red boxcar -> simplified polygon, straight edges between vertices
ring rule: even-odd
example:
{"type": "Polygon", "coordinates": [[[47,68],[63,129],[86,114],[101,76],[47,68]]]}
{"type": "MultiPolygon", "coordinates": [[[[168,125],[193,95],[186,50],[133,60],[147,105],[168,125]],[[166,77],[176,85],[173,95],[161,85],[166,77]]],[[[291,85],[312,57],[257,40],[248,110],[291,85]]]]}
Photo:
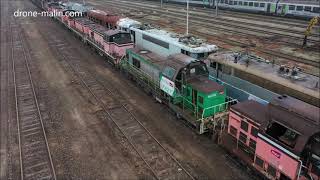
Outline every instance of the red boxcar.
{"type": "Polygon", "coordinates": [[[105,12],[100,10],[91,10],[89,11],[88,12],[88,18],[93,21],[99,23],[101,25],[105,26],[110,29],[117,29],[117,23],[121,16],[116,15],[109,12],[105,12]]]}

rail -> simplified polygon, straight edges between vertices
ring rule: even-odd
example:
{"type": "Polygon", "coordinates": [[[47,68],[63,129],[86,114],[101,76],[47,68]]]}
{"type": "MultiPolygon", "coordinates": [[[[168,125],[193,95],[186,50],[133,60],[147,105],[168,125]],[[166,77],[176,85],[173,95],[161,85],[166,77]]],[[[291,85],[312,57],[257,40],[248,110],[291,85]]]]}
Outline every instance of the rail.
{"type": "Polygon", "coordinates": [[[21,179],[51,179],[56,180],[56,176],[47,139],[42,117],[38,102],[30,69],[28,59],[31,59],[30,54],[27,52],[25,43],[24,34],[16,30],[18,29],[22,29],[15,21],[11,21],[19,28],[15,28],[10,24],[11,33],[12,33],[11,39],[12,51],[11,49],[12,64],[13,80],[15,100],[16,116],[18,137],[19,155],[21,179]]]}

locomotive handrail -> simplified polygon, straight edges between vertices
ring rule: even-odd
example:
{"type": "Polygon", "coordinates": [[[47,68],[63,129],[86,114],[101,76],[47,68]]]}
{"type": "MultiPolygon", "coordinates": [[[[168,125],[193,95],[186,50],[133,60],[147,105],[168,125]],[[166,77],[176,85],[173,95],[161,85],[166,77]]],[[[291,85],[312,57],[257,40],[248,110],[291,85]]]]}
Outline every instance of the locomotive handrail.
{"type": "MultiPolygon", "coordinates": [[[[226,109],[227,109],[229,104],[236,102],[238,102],[238,101],[237,99],[233,99],[231,100],[230,100],[226,102],[216,105],[209,107],[203,109],[202,115],[200,120],[203,120],[204,118],[205,111],[208,110],[218,107],[219,107],[218,112],[220,112],[221,110],[221,109],[219,108],[224,107],[226,109]],[[228,106],[225,106],[226,105],[228,106]]],[[[229,96],[228,98],[230,98],[229,96]]],[[[214,110],[216,110],[215,108],[214,110]]],[[[222,111],[224,110],[222,109],[222,110],[222,111]]]]}
{"type": "MultiPolygon", "coordinates": [[[[143,71],[144,70],[141,70],[137,68],[131,64],[127,62],[124,62],[126,65],[127,66],[136,73],[140,75],[139,78],[142,79],[144,78],[140,78],[140,76],[144,76],[147,82],[146,84],[153,89],[154,89],[155,92],[158,93],[157,90],[160,88],[158,84],[160,83],[158,81],[158,83],[153,81],[151,76],[143,71]]],[[[144,81],[143,79],[142,81],[144,81]]]]}

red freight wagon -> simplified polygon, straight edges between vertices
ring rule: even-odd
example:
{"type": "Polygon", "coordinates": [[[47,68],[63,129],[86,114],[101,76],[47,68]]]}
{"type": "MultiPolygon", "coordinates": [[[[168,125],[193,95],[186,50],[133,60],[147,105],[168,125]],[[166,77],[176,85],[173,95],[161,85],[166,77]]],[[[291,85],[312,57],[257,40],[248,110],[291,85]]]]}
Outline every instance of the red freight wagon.
{"type": "Polygon", "coordinates": [[[90,10],[89,12],[88,10],[88,15],[89,19],[100,24],[101,25],[108,27],[110,29],[116,29],[117,27],[117,23],[121,16],[115,15],[111,13],[102,11],[100,10],[90,10]]]}

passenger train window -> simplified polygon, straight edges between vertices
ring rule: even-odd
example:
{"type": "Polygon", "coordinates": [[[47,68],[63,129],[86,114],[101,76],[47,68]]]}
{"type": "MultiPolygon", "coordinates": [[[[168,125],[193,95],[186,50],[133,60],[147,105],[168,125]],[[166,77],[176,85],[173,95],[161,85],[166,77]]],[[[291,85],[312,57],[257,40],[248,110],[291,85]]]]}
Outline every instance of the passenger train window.
{"type": "Polygon", "coordinates": [[[224,0],[221,0],[220,3],[223,4],[224,2],[224,0]]]}
{"type": "Polygon", "coordinates": [[[242,1],[239,1],[239,5],[242,6],[242,1]]]}
{"type": "Polygon", "coordinates": [[[265,3],[260,3],[260,7],[265,7],[265,3]]]}
{"type": "Polygon", "coordinates": [[[248,2],[244,2],[244,6],[248,6],[248,2]]]}
{"type": "Polygon", "coordinates": [[[228,0],[225,0],[225,4],[228,4],[228,0]]]}
{"type": "Polygon", "coordinates": [[[259,3],[255,2],[257,3],[254,3],[254,7],[259,7],[259,3]]]}
{"type": "Polygon", "coordinates": [[[313,7],[312,12],[319,13],[320,13],[320,7],[313,7]]]}
{"type": "Polygon", "coordinates": [[[249,6],[253,6],[253,2],[249,2],[249,6]]]}
{"type": "Polygon", "coordinates": [[[238,5],[238,1],[234,1],[234,5],[238,5]]]}
{"type": "Polygon", "coordinates": [[[302,11],[303,10],[303,6],[297,6],[296,10],[298,11],[302,11]]]}
{"type": "Polygon", "coordinates": [[[304,9],[304,11],[309,11],[310,13],[311,9],[311,6],[305,6],[304,9]]]}
{"type": "Polygon", "coordinates": [[[295,5],[289,5],[289,10],[295,10],[295,5]]]}
{"type": "Polygon", "coordinates": [[[320,13],[320,7],[313,7],[313,8],[312,12],[316,13],[320,13]]]}
{"type": "Polygon", "coordinates": [[[233,1],[229,1],[229,5],[233,5],[233,1]]]}

